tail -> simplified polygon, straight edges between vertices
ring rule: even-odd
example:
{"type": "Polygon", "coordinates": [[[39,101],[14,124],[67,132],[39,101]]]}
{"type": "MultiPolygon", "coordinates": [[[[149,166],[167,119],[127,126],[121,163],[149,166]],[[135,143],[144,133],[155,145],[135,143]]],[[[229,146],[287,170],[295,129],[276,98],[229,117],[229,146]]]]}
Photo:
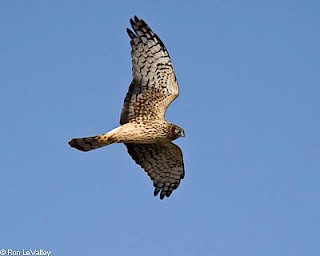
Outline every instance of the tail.
{"type": "Polygon", "coordinates": [[[105,146],[106,146],[115,142],[115,139],[111,136],[106,133],[106,134],[99,135],[91,137],[81,138],[75,138],[69,141],[68,144],[72,147],[82,151],[88,151],[105,146]]]}

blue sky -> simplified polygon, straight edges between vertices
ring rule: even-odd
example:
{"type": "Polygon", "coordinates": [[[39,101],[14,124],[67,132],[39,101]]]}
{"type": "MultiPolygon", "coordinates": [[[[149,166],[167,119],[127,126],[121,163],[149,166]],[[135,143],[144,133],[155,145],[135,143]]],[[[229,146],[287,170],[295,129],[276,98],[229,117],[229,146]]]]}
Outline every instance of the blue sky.
{"type": "Polygon", "coordinates": [[[243,1],[89,1],[25,0],[21,1],[0,1],[0,101],[1,113],[0,138],[2,143],[0,200],[1,206],[0,231],[0,249],[40,249],[51,250],[53,255],[206,255],[235,256],[320,255],[320,156],[320,1],[253,0],[243,1]],[[186,137],[176,141],[184,153],[186,176],[172,196],[162,201],[154,197],[152,183],[142,170],[131,159],[123,145],[119,144],[86,153],[69,148],[66,142],[71,138],[98,134],[117,127],[124,97],[131,79],[131,65],[129,39],[125,29],[130,25],[129,18],[135,15],[143,18],[160,37],[168,48],[180,86],[180,95],[167,112],[167,119],[185,128],[186,137]]]}

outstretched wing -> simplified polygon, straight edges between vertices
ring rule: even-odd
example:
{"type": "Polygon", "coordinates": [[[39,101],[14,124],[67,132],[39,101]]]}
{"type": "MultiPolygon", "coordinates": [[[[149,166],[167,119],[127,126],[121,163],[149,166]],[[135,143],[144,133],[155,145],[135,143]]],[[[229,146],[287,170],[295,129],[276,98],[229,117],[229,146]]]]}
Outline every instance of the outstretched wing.
{"type": "Polygon", "coordinates": [[[129,153],[134,161],[142,167],[147,173],[150,177],[153,182],[155,188],[154,193],[156,197],[160,191],[160,199],[162,199],[166,196],[169,197],[174,189],[175,189],[179,186],[180,180],[184,178],[184,168],[182,152],[178,146],[170,142],[163,144],[126,144],[129,153]]]}
{"type": "Polygon", "coordinates": [[[127,28],[128,35],[131,39],[130,43],[132,48],[131,54],[133,68],[132,66],[133,79],[129,87],[129,89],[125,98],[120,120],[120,124],[124,124],[132,120],[143,120],[164,119],[165,112],[170,103],[178,96],[179,91],[177,82],[169,55],[164,45],[158,36],[154,34],[147,24],[142,20],[136,17],[130,20],[134,32],[127,28]]]}

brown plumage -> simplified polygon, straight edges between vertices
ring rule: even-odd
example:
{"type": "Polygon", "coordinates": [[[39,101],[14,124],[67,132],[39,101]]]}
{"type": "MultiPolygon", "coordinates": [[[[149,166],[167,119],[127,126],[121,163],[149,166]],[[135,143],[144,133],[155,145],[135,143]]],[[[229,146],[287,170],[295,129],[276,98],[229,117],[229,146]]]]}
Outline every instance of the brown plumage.
{"type": "Polygon", "coordinates": [[[154,195],[160,194],[160,198],[169,197],[173,190],[177,188],[181,180],[184,176],[184,167],[182,153],[179,147],[171,142],[171,141],[184,136],[183,128],[165,121],[164,116],[167,108],[170,104],[178,95],[179,91],[177,82],[169,55],[164,45],[158,36],[154,34],[147,24],[142,20],[136,17],[130,20],[134,32],[127,28],[127,32],[131,40],[131,46],[132,68],[133,78],[125,98],[120,120],[120,126],[104,134],[91,137],[72,139],[69,143],[70,146],[83,151],[87,151],[108,145],[114,143],[124,143],[133,160],[145,170],[153,182],[155,188],[154,195]]]}

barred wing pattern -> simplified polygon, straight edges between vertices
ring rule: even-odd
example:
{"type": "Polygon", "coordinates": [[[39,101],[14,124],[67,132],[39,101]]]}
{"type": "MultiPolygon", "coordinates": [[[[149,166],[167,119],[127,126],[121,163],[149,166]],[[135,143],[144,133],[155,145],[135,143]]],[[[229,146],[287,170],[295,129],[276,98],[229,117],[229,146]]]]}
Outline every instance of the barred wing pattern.
{"type": "Polygon", "coordinates": [[[166,196],[169,197],[174,189],[175,189],[179,186],[180,180],[184,178],[184,167],[182,153],[179,147],[173,143],[169,142],[170,143],[158,144],[132,144],[126,143],[125,145],[127,146],[128,152],[136,163],[140,165],[147,173],[150,177],[153,182],[155,188],[154,195],[157,196],[160,192],[160,199],[162,199],[166,196]]]}
{"type": "Polygon", "coordinates": [[[174,189],[178,187],[181,179],[184,177],[184,167],[181,149],[170,141],[184,136],[184,132],[182,128],[174,124],[165,121],[164,117],[166,110],[172,101],[178,96],[179,92],[177,81],[169,55],[164,45],[158,36],[154,34],[147,24],[142,20],[136,17],[130,20],[133,30],[127,29],[127,32],[130,38],[132,63],[132,68],[133,78],[125,98],[120,120],[120,126],[106,133],[90,137],[80,138],[76,138],[69,141],[70,146],[83,151],[88,151],[115,143],[123,143],[126,145],[128,152],[136,163],[140,165],[150,177],[153,182],[155,188],[154,195],[160,194],[160,198],[169,197],[174,189]]]}
{"type": "Polygon", "coordinates": [[[120,120],[120,124],[128,123],[131,120],[141,121],[146,120],[155,120],[153,119],[163,120],[166,109],[170,104],[178,95],[179,91],[177,82],[169,55],[164,45],[158,36],[154,34],[147,24],[142,20],[136,17],[130,20],[134,32],[127,28],[128,35],[131,39],[130,43],[132,48],[131,54],[133,68],[132,66],[133,79],[129,87],[129,89],[125,98],[120,120]]]}

